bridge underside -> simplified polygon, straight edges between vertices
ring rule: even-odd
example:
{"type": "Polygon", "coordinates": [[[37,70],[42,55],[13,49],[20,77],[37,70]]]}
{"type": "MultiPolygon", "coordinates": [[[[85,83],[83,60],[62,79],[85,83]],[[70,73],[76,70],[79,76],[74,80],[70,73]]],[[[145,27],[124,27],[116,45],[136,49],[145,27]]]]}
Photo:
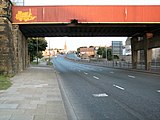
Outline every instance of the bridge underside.
{"type": "Polygon", "coordinates": [[[23,34],[27,37],[62,37],[66,36],[71,37],[109,37],[113,36],[120,37],[133,37],[137,36],[141,37],[142,36],[146,33],[149,32],[156,33],[160,33],[160,24],[147,24],[129,23],[106,23],[81,23],[75,24],[67,23],[57,24],[53,23],[55,24],[20,24],[19,27],[23,34]]]}
{"type": "Polygon", "coordinates": [[[0,56],[0,74],[11,74],[16,73],[23,70],[27,67],[29,63],[29,59],[27,37],[62,37],[66,36],[71,37],[107,37],[114,36],[121,37],[125,36],[132,37],[131,43],[132,49],[132,68],[136,69],[138,60],[138,50],[144,50],[145,69],[149,71],[151,60],[152,55],[151,50],[153,48],[160,47],[160,16],[155,13],[160,13],[160,5],[154,6],[106,6],[107,5],[101,6],[22,6],[13,6],[9,0],[3,0],[0,3],[0,56]],[[144,38],[143,40],[139,40],[138,36],[144,38]]]}

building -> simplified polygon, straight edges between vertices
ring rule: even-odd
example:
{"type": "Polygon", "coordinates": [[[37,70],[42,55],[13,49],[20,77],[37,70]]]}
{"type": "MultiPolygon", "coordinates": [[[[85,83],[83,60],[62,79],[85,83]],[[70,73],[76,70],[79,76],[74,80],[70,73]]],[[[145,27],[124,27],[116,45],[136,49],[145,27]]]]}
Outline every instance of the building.
{"type": "Polygon", "coordinates": [[[81,47],[80,50],[80,55],[81,59],[85,59],[94,58],[96,54],[95,52],[95,48],[93,47],[88,47],[90,48],[85,47],[81,47]]]}
{"type": "Polygon", "coordinates": [[[152,62],[155,63],[159,62],[160,64],[160,48],[155,48],[153,49],[152,50],[152,62]]]}
{"type": "Polygon", "coordinates": [[[123,53],[123,45],[122,41],[112,41],[112,54],[115,55],[117,55],[121,60],[123,53]]]}
{"type": "MultiPolygon", "coordinates": [[[[133,62],[131,60],[132,51],[131,50],[131,37],[128,37],[125,43],[124,57],[123,57],[125,61],[129,62],[133,62]]],[[[152,61],[153,63],[160,62],[160,48],[153,48],[152,51],[152,61]]],[[[144,63],[145,59],[144,55],[145,56],[144,50],[140,50],[139,49],[138,54],[137,58],[138,56],[138,61],[136,62],[140,63],[144,63]]],[[[138,36],[138,41],[143,40],[143,38],[139,37],[138,36]]]]}
{"type": "Polygon", "coordinates": [[[131,58],[132,53],[131,48],[131,37],[128,37],[125,42],[124,49],[124,51],[123,60],[127,62],[131,62],[132,61],[131,58]]]}
{"type": "Polygon", "coordinates": [[[125,42],[124,51],[124,55],[129,56],[131,56],[131,37],[128,37],[126,41],[125,42]]]}
{"type": "Polygon", "coordinates": [[[67,48],[67,44],[65,40],[64,47],[64,51],[62,52],[67,53],[68,52],[67,48]]]}
{"type": "Polygon", "coordinates": [[[57,55],[57,50],[55,49],[47,49],[44,51],[42,51],[42,55],[45,57],[47,57],[57,55]]]}
{"type": "MultiPolygon", "coordinates": [[[[133,37],[128,37],[125,42],[124,50],[124,54],[123,59],[127,62],[132,62],[132,57],[131,44],[131,38],[133,37]]],[[[138,57],[137,55],[138,59],[139,64],[140,63],[144,62],[144,50],[139,50],[138,53],[138,57]]],[[[141,37],[138,37],[138,41],[142,40],[141,39],[141,37]]]]}

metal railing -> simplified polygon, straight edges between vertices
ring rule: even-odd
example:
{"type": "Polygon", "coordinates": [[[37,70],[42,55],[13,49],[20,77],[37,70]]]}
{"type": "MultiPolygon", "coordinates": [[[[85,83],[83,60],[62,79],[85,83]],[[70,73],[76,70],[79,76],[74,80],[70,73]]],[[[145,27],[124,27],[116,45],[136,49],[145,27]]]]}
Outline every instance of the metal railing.
{"type": "Polygon", "coordinates": [[[155,72],[160,73],[160,62],[151,62],[149,63],[150,67],[150,71],[151,71],[155,72]]]}
{"type": "MultiPolygon", "coordinates": [[[[68,59],[72,61],[81,63],[95,65],[107,67],[117,68],[128,69],[133,69],[132,64],[131,62],[119,61],[108,61],[101,59],[93,59],[95,60],[89,59],[76,59],[65,57],[68,59]]],[[[146,72],[151,72],[160,73],[160,62],[151,62],[149,63],[150,69],[146,72]]],[[[145,64],[144,62],[141,62],[137,63],[137,70],[141,70],[146,71],[145,68],[145,64]]]]}

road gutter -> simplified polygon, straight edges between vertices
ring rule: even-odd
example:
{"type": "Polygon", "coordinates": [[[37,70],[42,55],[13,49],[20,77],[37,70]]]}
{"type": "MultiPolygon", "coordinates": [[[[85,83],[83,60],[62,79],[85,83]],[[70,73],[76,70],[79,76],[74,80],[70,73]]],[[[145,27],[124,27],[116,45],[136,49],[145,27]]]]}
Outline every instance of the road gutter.
{"type": "Polygon", "coordinates": [[[62,81],[60,77],[57,73],[58,72],[54,72],[56,73],[57,80],[60,88],[60,91],[62,95],[63,103],[64,101],[64,106],[66,110],[66,115],[67,113],[68,120],[78,120],[78,117],[77,117],[73,107],[67,96],[67,94],[64,87],[63,88],[63,84],[62,81]]]}

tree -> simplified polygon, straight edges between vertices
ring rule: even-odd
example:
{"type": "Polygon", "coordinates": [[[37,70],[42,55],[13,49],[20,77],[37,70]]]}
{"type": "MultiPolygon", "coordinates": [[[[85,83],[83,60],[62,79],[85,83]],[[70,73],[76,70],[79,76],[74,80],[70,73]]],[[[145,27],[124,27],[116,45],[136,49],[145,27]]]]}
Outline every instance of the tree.
{"type": "Polygon", "coordinates": [[[104,47],[99,47],[97,51],[97,54],[102,56],[102,58],[106,58],[106,48],[104,47]]]}
{"type": "Polygon", "coordinates": [[[80,52],[80,48],[81,47],[77,48],[77,56],[79,56],[80,52]]]}
{"type": "Polygon", "coordinates": [[[42,56],[42,51],[44,51],[46,49],[47,45],[47,40],[46,42],[45,38],[41,37],[37,38],[28,38],[28,51],[30,55],[30,61],[32,61],[36,58],[35,57],[41,58],[42,56]]]}
{"type": "Polygon", "coordinates": [[[89,46],[89,48],[94,48],[94,46],[89,46]]]}
{"type": "Polygon", "coordinates": [[[97,54],[102,56],[102,48],[100,46],[97,50],[97,54]]]}
{"type": "Polygon", "coordinates": [[[119,57],[118,55],[114,55],[114,59],[117,59],[118,61],[119,57]]]}
{"type": "Polygon", "coordinates": [[[112,60],[112,49],[107,49],[107,60],[110,61],[112,60]]]}
{"type": "MultiPolygon", "coordinates": [[[[106,58],[106,48],[104,47],[99,47],[97,51],[97,54],[102,56],[102,58],[106,58]]],[[[107,60],[110,61],[113,59],[112,54],[112,49],[107,49],[107,60]]],[[[117,59],[119,57],[115,56],[114,55],[114,59],[117,59]]]]}

